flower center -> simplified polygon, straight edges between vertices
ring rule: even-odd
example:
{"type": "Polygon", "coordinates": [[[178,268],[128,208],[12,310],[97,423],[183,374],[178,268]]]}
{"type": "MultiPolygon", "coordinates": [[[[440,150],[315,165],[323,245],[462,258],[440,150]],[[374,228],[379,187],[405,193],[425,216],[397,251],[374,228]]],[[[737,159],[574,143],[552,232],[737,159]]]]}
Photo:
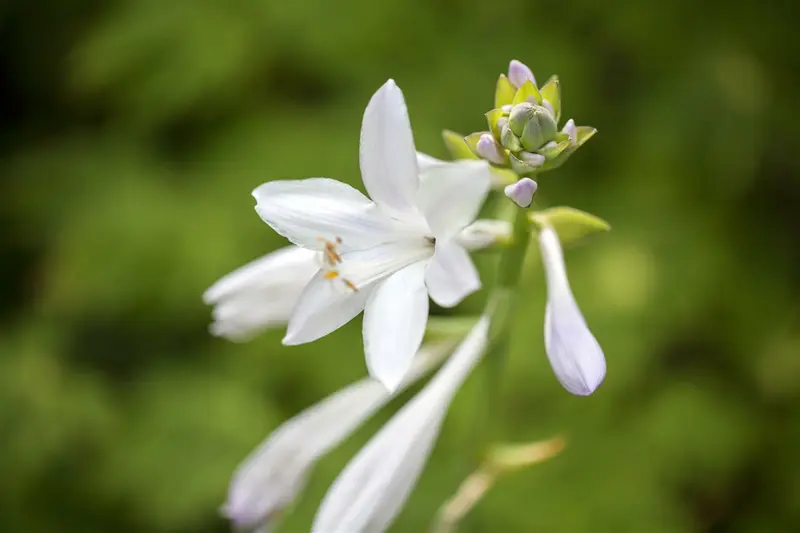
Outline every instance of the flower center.
{"type": "Polygon", "coordinates": [[[345,287],[355,292],[359,290],[357,286],[349,280],[342,277],[338,267],[343,261],[338,249],[338,245],[342,243],[342,238],[337,236],[334,241],[330,241],[322,237],[318,237],[319,241],[324,243],[322,259],[322,269],[324,272],[323,277],[328,280],[341,280],[345,287]]]}

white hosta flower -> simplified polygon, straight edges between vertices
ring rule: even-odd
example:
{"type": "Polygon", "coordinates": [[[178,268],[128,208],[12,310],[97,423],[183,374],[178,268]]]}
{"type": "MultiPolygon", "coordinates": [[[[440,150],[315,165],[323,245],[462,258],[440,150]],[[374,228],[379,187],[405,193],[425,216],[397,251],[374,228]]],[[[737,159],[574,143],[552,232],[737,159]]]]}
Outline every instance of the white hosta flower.
{"type": "Polygon", "coordinates": [[[363,334],[369,372],[391,390],[398,386],[421,342],[427,320],[429,295],[440,306],[451,307],[481,287],[478,274],[468,254],[455,238],[474,219],[488,192],[491,171],[483,160],[428,167],[422,180],[403,94],[391,79],[374,94],[367,107],[362,124],[360,158],[362,178],[371,199],[345,183],[325,178],[268,182],[254,190],[259,216],[275,230],[299,246],[323,252],[323,266],[306,286],[290,319],[284,343],[290,345],[310,342],[336,330],[364,310],[363,334]]]}
{"type": "MultiPolygon", "coordinates": [[[[213,335],[239,342],[248,340],[266,328],[285,326],[303,289],[319,270],[323,263],[323,254],[293,245],[279,249],[249,263],[226,275],[213,284],[203,295],[204,303],[214,306],[210,330],[213,335]]],[[[457,238],[458,242],[468,250],[482,249],[510,236],[510,224],[503,221],[484,220],[475,222],[463,230],[457,238]]],[[[439,160],[422,153],[417,153],[418,166],[423,169],[431,165],[444,165],[453,168],[461,162],[451,163],[439,160]]],[[[460,187],[456,181],[449,179],[446,185],[460,187]]],[[[470,178],[470,172],[465,172],[465,178],[470,178]]],[[[421,177],[429,176],[423,171],[421,177]]]]}
{"type": "Polygon", "coordinates": [[[320,268],[320,253],[291,245],[275,251],[247,264],[223,277],[211,286],[203,295],[204,303],[215,306],[212,313],[214,321],[210,327],[212,334],[236,341],[245,341],[265,328],[285,325],[303,289],[320,268]]]}
{"type": "MultiPolygon", "coordinates": [[[[282,510],[293,502],[305,486],[308,474],[317,460],[339,444],[393,397],[378,381],[368,378],[349,385],[305,410],[279,427],[242,463],[234,474],[223,511],[237,528],[250,529],[271,523],[282,510]]],[[[403,381],[402,388],[412,384],[425,374],[451,351],[453,343],[445,341],[423,347],[415,358],[411,369],[403,381]]]]}
{"type": "Polygon", "coordinates": [[[539,242],[547,280],[548,300],[545,317],[545,329],[544,333],[546,352],[558,380],[570,392],[577,395],[589,395],[602,383],[606,372],[606,364],[603,351],[589,329],[572,293],[568,280],[561,245],[555,230],[546,226],[539,234],[539,242]]]}
{"type": "Polygon", "coordinates": [[[433,379],[377,433],[345,468],[328,491],[316,515],[312,529],[313,533],[378,533],[386,530],[403,506],[425,465],[453,396],[482,356],[487,340],[489,318],[483,317],[476,325],[433,379]]]}

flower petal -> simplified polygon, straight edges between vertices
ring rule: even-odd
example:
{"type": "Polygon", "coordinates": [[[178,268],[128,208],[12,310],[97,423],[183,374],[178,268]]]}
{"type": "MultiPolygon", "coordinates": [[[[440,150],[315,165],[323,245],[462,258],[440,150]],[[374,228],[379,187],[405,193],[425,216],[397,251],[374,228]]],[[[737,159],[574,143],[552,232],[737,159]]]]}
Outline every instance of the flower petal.
{"type": "MultiPolygon", "coordinates": [[[[308,475],[317,460],[339,444],[393,397],[382,384],[370,377],[354,383],[327,397],[281,425],[243,461],[234,474],[229,488],[228,499],[224,507],[225,514],[239,528],[248,530],[271,521],[283,509],[292,503],[303,489],[308,475]]],[[[414,383],[427,373],[451,351],[453,344],[450,340],[424,345],[415,357],[411,369],[398,392],[414,383]]]]}
{"type": "Polygon", "coordinates": [[[363,310],[372,287],[365,287],[359,290],[353,290],[343,283],[341,279],[327,279],[324,271],[320,270],[308,284],[298,300],[288,324],[287,333],[283,340],[284,345],[297,345],[314,341],[334,331],[351,320],[363,310]]]}
{"type": "Polygon", "coordinates": [[[300,180],[283,180],[264,183],[252,192],[257,202],[256,210],[260,217],[277,232],[296,244],[309,248],[319,250],[325,246],[324,240],[335,243],[337,238],[341,239],[341,250],[362,249],[391,240],[397,225],[360,192],[347,184],[327,178],[311,178],[300,180]]]}
{"type": "Polygon", "coordinates": [[[415,200],[419,184],[416,152],[411,128],[403,93],[391,78],[373,95],[364,113],[361,132],[360,163],[363,182],[372,200],[393,216],[403,219],[418,217],[415,200]]]}
{"type": "Polygon", "coordinates": [[[489,321],[485,316],[476,325],[433,379],[386,424],[348,464],[329,489],[317,513],[312,528],[313,533],[380,533],[388,528],[405,503],[425,465],[453,396],[481,358],[486,344],[489,321]]]}
{"type": "Polygon", "coordinates": [[[470,294],[480,289],[481,285],[478,273],[469,255],[465,249],[453,241],[437,241],[434,255],[427,268],[425,281],[431,298],[434,302],[443,307],[453,307],[470,294]]]}
{"type": "Polygon", "coordinates": [[[275,251],[245,265],[221,278],[204,293],[203,298],[207,304],[214,305],[213,316],[215,321],[210,327],[212,334],[236,341],[248,340],[256,333],[267,327],[286,323],[296,302],[305,286],[318,270],[319,262],[316,252],[292,245],[275,251]]]}
{"type": "Polygon", "coordinates": [[[474,222],[462,230],[456,239],[458,243],[469,251],[480,250],[498,243],[508,242],[511,238],[512,234],[512,224],[506,220],[490,219],[479,219],[474,222]]]}
{"type": "Polygon", "coordinates": [[[567,277],[561,246],[556,233],[551,227],[545,227],[539,234],[540,247],[546,272],[548,291],[548,301],[545,318],[545,345],[547,354],[556,376],[565,389],[576,395],[589,395],[602,383],[606,372],[606,363],[602,349],[589,329],[572,293],[567,277]]]}
{"type": "Polygon", "coordinates": [[[367,365],[370,375],[380,381],[390,391],[395,390],[409,369],[413,356],[421,344],[428,316],[428,295],[424,281],[426,267],[425,262],[419,261],[396,272],[376,286],[366,304],[363,325],[363,336],[367,365]]]}
{"type": "Polygon", "coordinates": [[[436,239],[446,239],[455,235],[475,219],[485,199],[490,187],[492,178],[488,164],[484,161],[463,161],[459,162],[432,166],[427,169],[422,179],[417,201],[436,239]]]}
{"type": "Polygon", "coordinates": [[[426,170],[432,167],[440,165],[448,164],[448,162],[441,160],[429,155],[422,152],[416,152],[417,158],[418,171],[421,179],[426,170]]]}

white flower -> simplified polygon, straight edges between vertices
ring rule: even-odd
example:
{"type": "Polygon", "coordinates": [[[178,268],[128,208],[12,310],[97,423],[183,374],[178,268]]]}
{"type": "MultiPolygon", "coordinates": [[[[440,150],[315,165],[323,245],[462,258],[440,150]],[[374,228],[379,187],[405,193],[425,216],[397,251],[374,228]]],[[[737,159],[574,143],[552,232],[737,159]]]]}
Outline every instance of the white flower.
{"type": "Polygon", "coordinates": [[[212,314],[214,321],[210,327],[212,334],[237,341],[247,340],[264,328],[285,325],[303,289],[320,268],[319,253],[292,245],[275,251],[247,264],[225,276],[212,285],[203,295],[205,303],[215,306],[212,314]]]}
{"type": "Polygon", "coordinates": [[[546,274],[548,290],[548,300],[545,317],[545,346],[548,357],[558,380],[570,392],[577,395],[589,395],[602,383],[606,372],[606,364],[603,352],[597,341],[590,331],[572,293],[567,277],[561,245],[555,230],[546,226],[539,234],[540,247],[546,274]]]}
{"type": "Polygon", "coordinates": [[[323,253],[323,266],[304,289],[291,316],[284,344],[308,343],[336,330],[364,310],[363,333],[368,370],[391,391],[398,386],[422,340],[428,313],[428,296],[441,306],[452,307],[480,287],[479,276],[468,254],[456,239],[462,229],[473,221],[487,193],[490,180],[489,166],[483,161],[462,162],[457,165],[430,165],[421,181],[411,129],[402,93],[391,79],[369,101],[362,124],[360,162],[362,178],[371,200],[349,185],[327,178],[268,182],[252,192],[257,201],[256,210],[265,222],[297,245],[323,253]]]}
{"type": "MultiPolygon", "coordinates": [[[[346,387],[305,410],[276,429],[237,469],[231,482],[227,501],[223,508],[224,513],[238,528],[249,529],[270,523],[286,507],[292,503],[305,485],[307,476],[317,460],[336,446],[393,397],[381,384],[373,379],[364,379],[346,387]]],[[[414,383],[450,352],[453,343],[446,341],[424,346],[414,359],[413,365],[403,382],[403,388],[414,383]]]]}
{"type": "Polygon", "coordinates": [[[477,324],[434,378],[377,433],[345,468],[328,491],[316,515],[312,529],[316,533],[378,533],[386,530],[403,506],[425,465],[453,396],[482,356],[487,340],[489,318],[483,317],[477,324]]]}
{"type": "MultiPolygon", "coordinates": [[[[224,276],[207,289],[203,296],[204,303],[214,306],[210,331],[214,335],[238,342],[247,341],[266,328],[285,326],[303,289],[319,270],[323,263],[323,253],[291,245],[279,249],[249,263],[224,276]]],[[[496,241],[509,238],[511,230],[510,223],[498,220],[479,220],[462,230],[456,240],[468,250],[477,250],[493,245],[496,241]]],[[[455,173],[463,162],[446,162],[418,152],[417,159],[423,178],[431,174],[423,171],[432,165],[446,166],[455,173]]],[[[448,184],[454,187],[461,187],[454,179],[448,184]]],[[[464,178],[469,180],[470,174],[467,167],[464,178]]]]}

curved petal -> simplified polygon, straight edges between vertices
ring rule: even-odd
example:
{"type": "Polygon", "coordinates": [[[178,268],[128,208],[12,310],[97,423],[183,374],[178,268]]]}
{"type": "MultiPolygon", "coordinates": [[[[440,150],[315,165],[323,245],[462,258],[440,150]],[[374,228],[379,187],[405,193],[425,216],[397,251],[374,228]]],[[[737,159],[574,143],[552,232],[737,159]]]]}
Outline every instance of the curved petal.
{"type": "Polygon", "coordinates": [[[445,165],[449,163],[447,161],[441,160],[429,155],[422,152],[417,152],[417,162],[418,170],[420,175],[420,179],[423,179],[423,176],[427,169],[440,165],[445,165]]]}
{"type": "Polygon", "coordinates": [[[376,533],[386,531],[405,503],[425,465],[453,396],[481,358],[486,344],[489,321],[485,316],[475,326],[432,380],[389,421],[346,466],[326,494],[312,525],[312,533],[376,533]]]}
{"type": "Polygon", "coordinates": [[[319,265],[316,252],[292,245],[281,248],[246,264],[221,278],[205,291],[202,298],[206,304],[213,304],[242,292],[251,292],[258,289],[274,286],[282,286],[288,283],[305,285],[318,269],[319,265]]]}
{"type": "Polygon", "coordinates": [[[324,240],[335,243],[338,237],[341,241],[341,250],[361,249],[391,240],[396,223],[379,210],[376,205],[360,192],[347,184],[327,178],[310,178],[301,180],[283,180],[264,183],[252,192],[257,204],[255,208],[260,217],[277,232],[296,244],[309,248],[319,250],[325,246],[324,240]]]}
{"type": "Polygon", "coordinates": [[[418,204],[436,238],[445,239],[452,237],[476,218],[490,188],[492,176],[488,164],[484,161],[464,161],[456,163],[443,164],[429,167],[423,177],[417,199],[418,204]]]}
{"type": "Polygon", "coordinates": [[[470,294],[480,289],[481,285],[478,273],[467,251],[459,245],[452,241],[437,241],[434,255],[427,268],[425,281],[431,298],[434,302],[443,307],[453,307],[470,294]]]}
{"type": "Polygon", "coordinates": [[[589,329],[572,293],[567,277],[561,246],[556,233],[552,228],[544,228],[539,235],[540,247],[545,268],[548,288],[548,301],[545,318],[545,345],[547,354],[556,376],[565,389],[576,395],[590,395],[602,382],[606,373],[606,361],[601,347],[589,329]]]}
{"type": "Polygon", "coordinates": [[[428,295],[424,281],[426,267],[425,262],[419,261],[396,272],[376,286],[366,304],[363,325],[363,334],[366,360],[369,374],[384,384],[389,391],[395,390],[409,369],[413,356],[421,344],[428,316],[428,295]]]}
{"type": "Polygon", "coordinates": [[[372,200],[394,216],[404,219],[418,216],[415,200],[419,184],[416,152],[411,128],[403,93],[391,78],[373,95],[365,111],[362,124],[360,152],[360,164],[363,182],[372,200]]]}
{"type": "Polygon", "coordinates": [[[363,310],[371,288],[367,287],[355,291],[344,285],[340,279],[326,279],[324,271],[319,271],[306,286],[295,307],[289,322],[286,335],[283,340],[284,345],[297,345],[314,341],[334,331],[351,320],[363,310]]]}

